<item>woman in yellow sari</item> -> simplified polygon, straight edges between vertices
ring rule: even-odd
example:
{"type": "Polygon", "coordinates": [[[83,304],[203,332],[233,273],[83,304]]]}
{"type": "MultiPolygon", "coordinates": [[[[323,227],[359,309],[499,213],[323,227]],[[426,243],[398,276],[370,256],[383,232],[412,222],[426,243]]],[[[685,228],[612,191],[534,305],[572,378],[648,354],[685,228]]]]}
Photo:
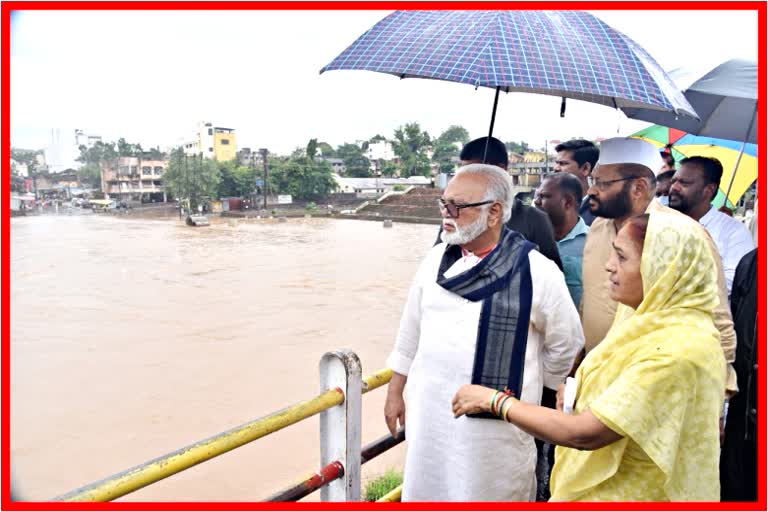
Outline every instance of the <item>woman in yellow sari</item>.
{"type": "Polygon", "coordinates": [[[689,218],[664,212],[655,212],[628,220],[614,241],[614,250],[607,265],[612,298],[621,303],[613,325],[604,340],[587,355],[576,374],[577,390],[573,415],[521,402],[475,384],[462,386],[452,401],[455,416],[478,411],[495,413],[534,436],[558,445],[551,480],[552,500],[581,501],[719,501],[719,416],[725,385],[725,362],[711,314],[718,301],[715,264],[700,225],[689,218]]]}

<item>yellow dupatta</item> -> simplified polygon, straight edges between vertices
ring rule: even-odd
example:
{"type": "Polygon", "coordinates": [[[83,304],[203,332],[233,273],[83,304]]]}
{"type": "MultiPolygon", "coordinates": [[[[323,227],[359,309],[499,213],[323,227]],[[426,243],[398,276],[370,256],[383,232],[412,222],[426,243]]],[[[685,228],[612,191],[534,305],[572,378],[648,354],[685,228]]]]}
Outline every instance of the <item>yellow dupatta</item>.
{"type": "Polygon", "coordinates": [[[616,318],[605,339],[587,355],[577,373],[577,395],[575,413],[589,409],[602,423],[624,437],[620,440],[593,452],[557,447],[551,482],[552,500],[612,501],[719,500],[719,416],[725,384],[725,361],[711,314],[718,302],[716,268],[710,249],[697,224],[691,219],[659,211],[651,212],[641,262],[644,298],[636,310],[620,305],[616,318]]]}

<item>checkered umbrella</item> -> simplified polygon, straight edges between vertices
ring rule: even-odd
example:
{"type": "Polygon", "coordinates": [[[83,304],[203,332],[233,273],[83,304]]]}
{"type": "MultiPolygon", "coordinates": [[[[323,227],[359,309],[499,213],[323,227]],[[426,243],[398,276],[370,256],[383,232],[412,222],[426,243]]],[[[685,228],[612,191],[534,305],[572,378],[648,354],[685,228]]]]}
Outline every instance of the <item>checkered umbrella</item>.
{"type": "Polygon", "coordinates": [[[445,80],[494,88],[498,91],[520,91],[559,96],[564,99],[560,115],[564,114],[565,98],[574,98],[619,108],[639,108],[673,112],[679,115],[697,118],[694,110],[672,81],[646,51],[629,38],[588,13],[577,11],[494,10],[480,11],[410,11],[397,11],[381,20],[320,71],[339,70],[367,70],[392,74],[402,78],[413,77],[445,80]]]}

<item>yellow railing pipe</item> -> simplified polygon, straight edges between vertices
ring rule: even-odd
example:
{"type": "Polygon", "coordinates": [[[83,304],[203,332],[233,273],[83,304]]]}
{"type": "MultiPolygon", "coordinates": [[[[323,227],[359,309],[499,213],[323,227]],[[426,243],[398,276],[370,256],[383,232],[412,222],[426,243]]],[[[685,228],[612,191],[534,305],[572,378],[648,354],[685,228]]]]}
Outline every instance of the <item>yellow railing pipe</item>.
{"type": "Polygon", "coordinates": [[[401,501],[402,489],[402,485],[399,485],[394,489],[380,498],[377,502],[397,502],[401,501]]]}
{"type": "Polygon", "coordinates": [[[297,404],[272,414],[221,433],[102,480],[55,498],[60,501],[110,501],[125,495],[236,448],[293,424],[344,402],[344,393],[337,388],[325,392],[314,398],[297,404]]]}
{"type": "Polygon", "coordinates": [[[386,384],[391,380],[393,374],[393,370],[386,368],[378,371],[368,376],[363,378],[363,388],[362,392],[363,394],[386,384]]]}

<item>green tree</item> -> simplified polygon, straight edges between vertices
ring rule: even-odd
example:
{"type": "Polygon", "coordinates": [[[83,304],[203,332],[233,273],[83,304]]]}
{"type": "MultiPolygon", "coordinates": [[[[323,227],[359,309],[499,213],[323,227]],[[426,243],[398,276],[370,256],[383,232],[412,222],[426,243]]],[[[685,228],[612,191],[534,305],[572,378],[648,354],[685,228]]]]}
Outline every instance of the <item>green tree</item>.
{"type": "Polygon", "coordinates": [[[445,173],[449,173],[453,171],[455,167],[455,160],[459,155],[461,146],[469,141],[469,135],[466,129],[457,125],[451,126],[438,137],[434,144],[434,152],[432,157],[432,161],[438,164],[439,172],[445,173]]]}
{"type": "Polygon", "coordinates": [[[384,141],[386,141],[386,138],[383,136],[379,134],[377,134],[370,139],[369,138],[369,143],[374,143],[384,141]]]}
{"type": "Polygon", "coordinates": [[[87,163],[79,168],[77,171],[77,175],[80,182],[89,186],[92,188],[100,190],[102,185],[101,176],[101,166],[97,163],[87,163]]]}
{"type": "Polygon", "coordinates": [[[160,151],[159,146],[154,148],[150,148],[149,152],[148,157],[153,160],[164,160],[166,157],[165,152],[164,154],[161,150],[160,151]]]}
{"type": "Polygon", "coordinates": [[[336,153],[331,145],[325,142],[320,142],[316,145],[322,154],[323,157],[327,158],[331,158],[336,157],[336,153]]]}
{"type": "Polygon", "coordinates": [[[399,169],[397,165],[392,161],[386,160],[382,160],[380,170],[382,176],[387,176],[391,177],[396,175],[399,169]]]}
{"type": "Polygon", "coordinates": [[[459,125],[452,125],[442,133],[437,139],[440,140],[452,143],[461,143],[461,145],[466,144],[469,140],[469,134],[466,129],[459,125]]]}
{"type": "Polygon", "coordinates": [[[11,159],[17,162],[22,164],[26,164],[29,172],[34,172],[38,168],[37,156],[42,153],[42,151],[36,150],[28,150],[13,148],[11,148],[11,159]]]}
{"type": "Polygon", "coordinates": [[[346,168],[346,175],[354,177],[371,177],[370,162],[358,145],[346,143],[337,148],[337,156],[343,160],[346,168]]]}
{"type": "Polygon", "coordinates": [[[124,157],[125,156],[141,156],[143,151],[141,145],[137,143],[137,144],[128,143],[125,139],[121,137],[117,142],[117,150],[118,156],[124,157]]]}
{"type": "Polygon", "coordinates": [[[214,197],[221,179],[220,172],[216,162],[197,156],[188,156],[184,154],[183,148],[179,147],[171,152],[169,163],[163,177],[165,185],[173,196],[182,200],[186,208],[193,212],[197,211],[197,207],[207,198],[214,197]]]}
{"type": "Polygon", "coordinates": [[[33,185],[33,190],[37,193],[37,177],[41,174],[39,170],[39,165],[37,159],[38,155],[42,154],[42,150],[27,150],[11,148],[11,159],[27,166],[27,176],[32,179],[33,185]]]}
{"type": "Polygon", "coordinates": [[[236,193],[237,187],[233,172],[235,166],[230,164],[230,162],[217,162],[217,166],[219,170],[220,178],[217,188],[216,195],[218,197],[230,197],[239,195],[236,193]]]}
{"type": "Polygon", "coordinates": [[[216,162],[220,176],[220,180],[218,184],[216,193],[217,197],[246,197],[251,195],[255,188],[255,177],[256,171],[252,167],[239,165],[236,161],[230,161],[226,162],[216,162]]]}
{"type": "Polygon", "coordinates": [[[316,138],[314,138],[309,140],[306,149],[306,155],[310,160],[314,160],[317,155],[318,144],[316,138]]]}
{"type": "Polygon", "coordinates": [[[25,188],[25,182],[24,178],[19,175],[19,171],[16,160],[12,160],[11,163],[10,186],[10,190],[13,192],[24,192],[25,188]]]}
{"type": "Polygon", "coordinates": [[[128,143],[124,138],[120,138],[117,142],[117,148],[118,156],[123,157],[128,156],[132,156],[133,153],[132,144],[128,143]]]}
{"type": "Polygon", "coordinates": [[[404,126],[399,127],[394,133],[393,148],[395,153],[400,159],[400,163],[401,175],[408,177],[416,175],[430,176],[430,164],[429,159],[426,154],[427,149],[430,144],[430,137],[426,131],[422,131],[418,123],[409,123],[404,126]]]}
{"type": "Polygon", "coordinates": [[[115,143],[105,143],[101,141],[98,141],[90,147],[83,145],[79,146],[80,155],[76,160],[85,164],[99,164],[103,161],[108,160],[112,160],[118,156],[118,153],[115,149],[115,143]]]}
{"type": "Polygon", "coordinates": [[[238,166],[233,170],[233,175],[236,186],[237,195],[241,197],[248,197],[253,193],[256,187],[255,183],[256,169],[248,166],[238,166]]]}
{"type": "Polygon", "coordinates": [[[386,141],[386,138],[379,134],[377,134],[371,138],[367,141],[363,142],[361,147],[363,151],[367,151],[370,145],[377,142],[386,141]]]}
{"type": "Polygon", "coordinates": [[[505,142],[505,146],[509,152],[520,154],[523,154],[527,152],[531,149],[527,142],[523,141],[518,142],[520,143],[514,142],[505,142]]]}
{"type": "Polygon", "coordinates": [[[304,150],[298,149],[288,159],[270,159],[269,192],[281,194],[291,194],[294,198],[304,200],[326,195],[336,189],[336,183],[333,177],[331,165],[326,160],[315,160],[308,158],[304,150]]]}

